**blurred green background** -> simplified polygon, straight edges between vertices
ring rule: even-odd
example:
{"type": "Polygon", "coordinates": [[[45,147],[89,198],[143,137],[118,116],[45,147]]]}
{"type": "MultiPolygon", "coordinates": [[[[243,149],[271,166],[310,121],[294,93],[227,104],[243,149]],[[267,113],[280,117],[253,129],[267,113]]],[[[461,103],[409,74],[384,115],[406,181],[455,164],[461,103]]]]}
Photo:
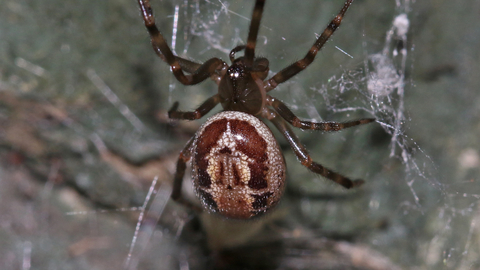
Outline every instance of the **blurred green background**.
{"type": "MultiPolygon", "coordinates": [[[[298,134],[316,161],[348,176],[366,179],[366,184],[357,190],[347,192],[311,173],[297,162],[284,139],[276,131],[288,165],[287,192],[281,204],[272,214],[249,222],[226,221],[204,214],[199,216],[170,201],[162,212],[155,207],[167,198],[179,151],[203,121],[171,122],[165,113],[174,101],[180,101],[180,109],[191,110],[216,91],[216,86],[211,80],[190,88],[177,83],[166,65],[153,52],[135,1],[21,1],[5,0],[0,7],[0,269],[121,269],[125,267],[140,210],[153,179],[158,176],[159,196],[152,196],[127,269],[480,269],[479,181],[480,87],[480,34],[477,21],[480,10],[479,1],[400,1],[356,0],[349,10],[341,26],[310,67],[269,94],[283,100],[299,117],[321,121],[343,121],[364,117],[377,117],[378,123],[329,134],[297,130],[298,134]],[[403,18],[409,22],[405,36],[392,26],[403,18]]],[[[179,55],[198,62],[217,56],[227,61],[230,49],[246,41],[253,1],[227,1],[160,0],[152,2],[159,27],[179,55]]],[[[343,4],[342,0],[267,1],[257,46],[257,55],[269,58],[272,74],[301,58],[343,4]]],[[[187,183],[185,193],[192,194],[187,183]]]]}

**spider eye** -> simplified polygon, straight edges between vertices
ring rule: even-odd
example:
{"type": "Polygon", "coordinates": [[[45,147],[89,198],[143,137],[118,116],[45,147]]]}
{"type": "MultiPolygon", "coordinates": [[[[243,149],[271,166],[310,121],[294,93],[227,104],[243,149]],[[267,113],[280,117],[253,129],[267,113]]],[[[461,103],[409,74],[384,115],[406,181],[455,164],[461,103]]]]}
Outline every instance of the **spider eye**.
{"type": "Polygon", "coordinates": [[[240,73],[238,72],[233,72],[235,73],[231,73],[229,74],[231,78],[235,78],[235,79],[239,77],[240,75],[240,73]]]}

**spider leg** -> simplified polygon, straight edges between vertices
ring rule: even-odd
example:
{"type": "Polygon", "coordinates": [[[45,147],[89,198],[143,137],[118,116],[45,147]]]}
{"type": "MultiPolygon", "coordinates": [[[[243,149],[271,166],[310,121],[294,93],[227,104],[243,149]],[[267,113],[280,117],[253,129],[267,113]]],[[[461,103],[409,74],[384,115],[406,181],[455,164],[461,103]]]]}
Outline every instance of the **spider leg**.
{"type": "MultiPolygon", "coordinates": [[[[178,56],[175,56],[175,58],[178,62],[183,70],[189,73],[194,73],[196,70],[200,68],[202,64],[197,63],[190,60],[185,59],[178,56]]],[[[160,57],[165,61],[162,54],[159,54],[160,57]]]]}
{"type": "Polygon", "coordinates": [[[260,23],[262,16],[263,11],[265,2],[265,0],[257,0],[255,3],[248,35],[247,44],[245,48],[245,53],[244,57],[245,61],[245,65],[248,67],[252,67],[255,56],[255,49],[260,23]]]}
{"type": "Polygon", "coordinates": [[[332,21],[328,25],[320,36],[305,56],[304,58],[296,62],[285,68],[276,74],[268,80],[264,82],[264,87],[267,92],[275,88],[279,84],[284,82],[303,70],[313,62],[317,53],[323,46],[338,27],[341,23],[343,17],[348,8],[352,4],[353,0],[347,0],[344,4],[343,8],[340,11],[332,21]]]}
{"type": "Polygon", "coordinates": [[[169,118],[174,119],[191,120],[195,120],[200,118],[204,116],[220,102],[220,98],[218,94],[217,94],[209,98],[208,98],[208,99],[194,111],[190,112],[187,112],[177,111],[179,104],[178,102],[175,102],[171,108],[168,113],[169,118]]]}
{"type": "Polygon", "coordinates": [[[313,161],[310,156],[304,145],[300,142],[298,138],[292,130],[285,121],[281,118],[279,114],[272,110],[268,110],[268,113],[263,113],[262,117],[265,117],[271,121],[275,126],[283,135],[286,138],[297,157],[300,161],[302,165],[306,167],[311,171],[315,173],[319,174],[328,179],[348,189],[350,188],[359,186],[365,182],[362,180],[352,180],[325,167],[313,161]]]}
{"type": "Polygon", "coordinates": [[[306,129],[326,131],[337,131],[358,125],[370,123],[376,120],[373,118],[368,118],[355,120],[341,123],[337,122],[322,122],[318,123],[307,121],[303,121],[298,118],[284,103],[279,100],[267,95],[267,104],[273,107],[279,115],[293,126],[302,129],[306,129]]]}
{"type": "MultiPolygon", "coordinates": [[[[178,56],[175,56],[175,58],[178,62],[179,63],[182,70],[192,74],[196,72],[202,67],[202,64],[194,62],[195,61],[188,60],[178,56]]],[[[211,79],[218,84],[219,84],[220,80],[224,73],[224,69],[225,70],[227,66],[224,62],[224,64],[222,68],[217,70],[213,73],[210,75],[211,79]]],[[[164,57],[163,56],[158,48],[154,48],[154,49],[158,56],[159,56],[165,61],[164,57]]]]}
{"type": "Polygon", "coordinates": [[[150,35],[153,48],[156,53],[159,57],[170,65],[172,72],[178,81],[185,85],[191,85],[199,83],[212,75],[215,82],[219,75],[215,75],[226,69],[226,63],[217,58],[213,58],[200,65],[196,63],[179,57],[174,55],[163,36],[155,25],[155,19],[153,15],[153,11],[148,0],[138,0],[145,25],[150,35]],[[193,74],[189,75],[185,75],[182,69],[183,68],[193,74]]]}
{"type": "Polygon", "coordinates": [[[198,205],[192,202],[186,198],[182,196],[182,190],[183,178],[185,173],[186,167],[186,163],[191,159],[192,155],[192,147],[195,137],[192,137],[187,143],[183,150],[181,152],[178,159],[177,164],[176,171],[173,184],[173,189],[171,195],[171,199],[180,203],[196,211],[200,212],[203,210],[198,205]]]}
{"type": "Polygon", "coordinates": [[[247,47],[244,45],[240,45],[238,46],[237,46],[230,51],[229,56],[231,62],[233,63],[235,59],[235,55],[236,53],[241,51],[245,49],[247,47]]]}

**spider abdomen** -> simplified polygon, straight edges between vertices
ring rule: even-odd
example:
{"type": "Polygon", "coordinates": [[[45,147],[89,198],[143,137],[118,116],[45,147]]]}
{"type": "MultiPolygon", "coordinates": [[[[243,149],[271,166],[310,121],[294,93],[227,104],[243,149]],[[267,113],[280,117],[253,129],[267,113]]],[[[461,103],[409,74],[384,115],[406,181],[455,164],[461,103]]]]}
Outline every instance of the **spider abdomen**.
{"type": "Polygon", "coordinates": [[[277,204],[283,192],[285,180],[285,165],[283,156],[275,139],[269,128],[255,116],[246,113],[231,111],[224,111],[209,118],[196,134],[194,145],[195,146],[192,166],[195,191],[197,195],[201,200],[204,206],[213,212],[217,212],[229,218],[246,219],[250,218],[266,211],[277,204]]]}

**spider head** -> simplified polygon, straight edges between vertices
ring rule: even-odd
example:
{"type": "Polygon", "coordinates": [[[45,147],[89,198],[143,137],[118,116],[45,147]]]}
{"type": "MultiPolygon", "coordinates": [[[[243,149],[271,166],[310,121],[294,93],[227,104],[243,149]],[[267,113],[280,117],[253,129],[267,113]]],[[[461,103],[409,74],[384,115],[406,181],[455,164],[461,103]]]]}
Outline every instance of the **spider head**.
{"type": "Polygon", "coordinates": [[[247,67],[242,57],[241,57],[234,60],[232,64],[227,70],[225,74],[222,78],[219,85],[219,93],[222,105],[225,110],[240,111],[255,115],[261,112],[261,111],[265,105],[266,93],[263,86],[263,79],[265,79],[268,73],[268,60],[264,58],[255,59],[253,67],[247,67]]]}

